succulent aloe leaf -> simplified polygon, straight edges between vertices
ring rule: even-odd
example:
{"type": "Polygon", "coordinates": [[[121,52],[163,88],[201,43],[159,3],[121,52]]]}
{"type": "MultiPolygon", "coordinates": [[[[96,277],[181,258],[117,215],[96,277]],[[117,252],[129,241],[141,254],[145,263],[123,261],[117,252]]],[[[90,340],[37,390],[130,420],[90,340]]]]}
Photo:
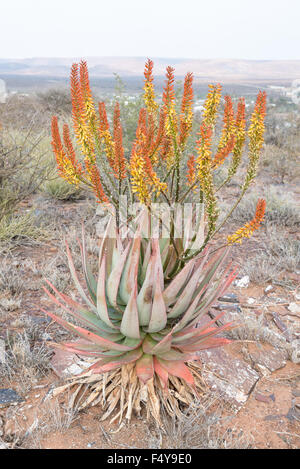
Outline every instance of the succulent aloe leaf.
{"type": "Polygon", "coordinates": [[[116,342],[103,338],[89,331],[78,326],[76,326],[53,314],[43,309],[40,309],[44,312],[49,316],[55,321],[66,329],[87,340],[89,340],[93,343],[98,345],[104,349],[110,350],[129,351],[133,349],[133,347],[129,347],[125,345],[116,343],[116,342]]]}
{"type": "Polygon", "coordinates": [[[160,379],[164,389],[167,389],[168,385],[168,380],[169,374],[167,370],[163,367],[155,356],[153,357],[154,369],[155,373],[157,374],[160,379]]]}
{"type": "Polygon", "coordinates": [[[106,286],[106,291],[108,299],[111,305],[118,309],[119,307],[117,300],[118,296],[118,292],[121,278],[125,263],[127,259],[130,247],[129,243],[120,257],[120,258],[111,272],[108,278],[106,286]]]}
{"type": "Polygon", "coordinates": [[[212,348],[214,348],[226,345],[232,342],[228,339],[224,338],[222,338],[211,337],[206,340],[200,341],[194,344],[180,347],[180,349],[184,352],[195,352],[212,348]]]}
{"type": "Polygon", "coordinates": [[[157,360],[163,369],[168,372],[168,373],[173,375],[186,381],[190,386],[194,387],[195,383],[192,374],[184,363],[179,361],[173,362],[168,361],[161,358],[157,358],[157,360]]]}
{"type": "Polygon", "coordinates": [[[158,277],[160,281],[160,288],[163,293],[164,289],[164,275],[162,262],[160,248],[159,244],[159,240],[155,238],[155,239],[152,240],[152,249],[157,253],[156,264],[157,271],[158,277]]]}
{"type": "Polygon", "coordinates": [[[161,358],[168,361],[187,361],[193,358],[191,354],[187,354],[183,353],[178,349],[173,348],[168,351],[161,354],[156,354],[157,358],[161,358]]]}
{"type": "Polygon", "coordinates": [[[79,281],[73,261],[69,247],[67,241],[66,243],[67,255],[69,267],[73,281],[81,297],[92,310],[97,313],[97,310],[95,306],[90,300],[87,296],[81,285],[79,281]]]}
{"type": "Polygon", "coordinates": [[[134,289],[137,282],[138,267],[139,263],[140,249],[141,243],[140,228],[136,233],[132,243],[130,252],[127,258],[122,274],[120,283],[119,292],[120,298],[124,301],[125,305],[129,300],[132,290],[134,289]]]}
{"type": "Polygon", "coordinates": [[[108,357],[100,360],[87,369],[90,370],[94,373],[101,373],[110,371],[119,367],[130,363],[135,362],[141,357],[143,353],[141,348],[136,349],[124,354],[120,357],[108,357]]]}
{"type": "Polygon", "coordinates": [[[197,228],[196,236],[194,242],[191,242],[190,246],[188,248],[189,251],[197,251],[200,249],[204,242],[205,238],[204,230],[205,228],[205,219],[204,210],[200,218],[198,227],[197,228]]]}
{"type": "Polygon", "coordinates": [[[88,310],[85,310],[81,304],[72,299],[66,295],[59,292],[52,283],[45,279],[48,284],[59,297],[69,306],[77,311],[77,313],[65,307],[62,303],[58,302],[57,298],[53,295],[44,287],[43,288],[52,300],[61,307],[67,312],[75,317],[81,321],[87,326],[101,333],[105,332],[108,333],[116,333],[116,331],[108,326],[94,313],[88,310]]]}
{"type": "Polygon", "coordinates": [[[161,330],[166,326],[167,320],[166,308],[162,292],[161,285],[160,270],[159,272],[160,266],[160,258],[159,249],[156,249],[157,256],[155,280],[154,281],[154,293],[151,312],[151,315],[147,332],[157,332],[161,330]]]}
{"type": "Polygon", "coordinates": [[[124,336],[135,339],[139,339],[140,337],[139,320],[137,304],[137,285],[135,285],[132,291],[128,302],[124,312],[122,320],[120,329],[124,336]]]}
{"type": "MultiPolygon", "coordinates": [[[[95,350],[90,350],[86,347],[85,349],[82,345],[78,347],[76,342],[72,343],[58,343],[60,344],[50,342],[49,345],[50,345],[55,348],[71,352],[80,356],[85,356],[97,358],[104,357],[108,356],[106,354],[100,351],[99,346],[95,346],[95,350]]],[[[118,352],[116,353],[120,356],[124,354],[124,352],[118,352]]]]}
{"type": "Polygon", "coordinates": [[[153,354],[163,354],[169,351],[171,348],[172,341],[173,337],[172,335],[173,331],[171,330],[167,335],[154,346],[153,350],[153,354]]]}
{"type": "Polygon", "coordinates": [[[203,292],[203,290],[201,290],[192,302],[180,320],[174,327],[172,332],[174,334],[184,328],[194,316],[197,307],[203,292]]]}
{"type": "Polygon", "coordinates": [[[195,317],[191,323],[189,324],[191,325],[197,323],[200,317],[207,313],[211,304],[224,292],[234,279],[235,278],[235,274],[230,274],[227,280],[226,278],[225,281],[221,278],[218,283],[217,285],[210,294],[210,295],[201,302],[197,308],[195,313],[195,317]]]}
{"type": "Polygon", "coordinates": [[[154,278],[154,274],[156,261],[156,257],[154,253],[152,253],[148,265],[146,272],[145,280],[144,281],[137,297],[137,305],[139,313],[139,321],[141,326],[145,326],[149,324],[149,321],[151,316],[152,302],[154,286],[153,284],[154,278]]]}
{"type": "Polygon", "coordinates": [[[144,383],[145,383],[149,380],[154,377],[154,371],[153,356],[144,353],[137,361],[136,364],[136,373],[139,379],[144,383]]]}
{"type": "Polygon", "coordinates": [[[105,332],[105,330],[100,327],[101,323],[97,321],[97,317],[93,318],[93,313],[91,313],[92,318],[88,318],[79,313],[77,313],[72,310],[68,308],[62,303],[43,286],[44,291],[45,291],[51,300],[69,314],[76,318],[78,320],[84,325],[89,327],[96,332],[100,333],[101,334],[105,332]]]}
{"type": "Polygon", "coordinates": [[[87,260],[86,246],[86,242],[84,228],[82,225],[82,245],[79,241],[79,244],[81,252],[82,263],[85,277],[86,285],[93,302],[94,303],[96,304],[96,297],[97,283],[95,278],[93,274],[92,273],[90,266],[87,260]]]}
{"type": "Polygon", "coordinates": [[[176,337],[173,341],[174,345],[179,346],[191,345],[192,344],[199,341],[200,339],[203,340],[207,338],[208,337],[218,334],[223,331],[226,330],[230,329],[232,327],[232,323],[228,323],[224,325],[219,327],[207,327],[204,329],[200,329],[194,328],[194,331],[181,336],[182,337],[176,337]]]}
{"type": "Polygon", "coordinates": [[[151,251],[151,243],[148,242],[145,250],[144,253],[143,261],[140,273],[140,278],[142,284],[145,280],[147,272],[149,262],[152,254],[151,251]]]}
{"type": "Polygon", "coordinates": [[[168,318],[175,318],[179,316],[186,311],[189,306],[190,302],[191,302],[199,280],[200,276],[202,272],[201,265],[193,274],[190,279],[188,283],[183,290],[181,294],[175,304],[169,312],[168,314],[168,318]]]}
{"type": "Polygon", "coordinates": [[[223,249],[225,250],[221,250],[221,252],[216,254],[213,258],[209,260],[208,264],[205,266],[204,270],[203,275],[201,278],[194,295],[197,295],[200,290],[206,285],[209,285],[217,271],[221,266],[224,262],[227,257],[229,252],[228,248],[223,249]]]}
{"type": "Polygon", "coordinates": [[[178,294],[182,288],[186,283],[193,268],[195,263],[195,259],[191,259],[183,268],[171,282],[168,286],[164,291],[163,296],[166,306],[168,306],[176,301],[178,294]]]}
{"type": "Polygon", "coordinates": [[[102,321],[115,330],[117,328],[111,320],[108,313],[107,302],[106,297],[105,286],[106,264],[106,254],[103,254],[102,260],[99,271],[98,281],[97,288],[97,310],[98,314],[102,321]]]}
{"type": "Polygon", "coordinates": [[[109,350],[102,352],[98,345],[94,344],[84,339],[80,339],[73,342],[67,342],[56,344],[50,343],[57,348],[62,348],[78,354],[84,354],[85,352],[89,352],[92,354],[96,354],[100,357],[104,357],[111,356],[113,357],[122,355],[126,352],[122,351],[109,350]]]}
{"type": "Polygon", "coordinates": [[[135,339],[127,337],[123,340],[123,344],[130,347],[131,349],[135,349],[142,345],[143,340],[145,336],[145,334],[141,333],[141,337],[139,339],[135,339]]]}
{"type": "Polygon", "coordinates": [[[117,235],[116,222],[115,218],[112,214],[109,218],[108,222],[99,250],[99,265],[101,264],[101,260],[104,253],[105,252],[107,256],[107,269],[108,273],[110,273],[112,264],[112,259],[115,242],[117,235]]]}
{"type": "Polygon", "coordinates": [[[143,341],[142,347],[144,352],[144,353],[153,355],[153,350],[155,346],[156,344],[157,346],[157,341],[155,341],[148,333],[143,341]]]}

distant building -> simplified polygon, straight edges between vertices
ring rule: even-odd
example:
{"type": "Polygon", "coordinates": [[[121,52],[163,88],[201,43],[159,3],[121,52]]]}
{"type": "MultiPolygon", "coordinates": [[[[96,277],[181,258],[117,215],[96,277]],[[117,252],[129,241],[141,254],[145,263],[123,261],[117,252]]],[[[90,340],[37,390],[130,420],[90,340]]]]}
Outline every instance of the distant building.
{"type": "Polygon", "coordinates": [[[0,103],[5,104],[8,94],[7,96],[6,84],[4,80],[0,79],[0,103]]]}
{"type": "Polygon", "coordinates": [[[297,105],[300,104],[300,79],[295,79],[292,83],[290,87],[278,86],[270,85],[269,88],[278,93],[282,96],[284,96],[291,99],[292,102],[297,105]]]}
{"type": "Polygon", "coordinates": [[[292,82],[291,91],[291,98],[294,104],[298,105],[299,103],[300,105],[300,79],[297,79],[292,82]]]}

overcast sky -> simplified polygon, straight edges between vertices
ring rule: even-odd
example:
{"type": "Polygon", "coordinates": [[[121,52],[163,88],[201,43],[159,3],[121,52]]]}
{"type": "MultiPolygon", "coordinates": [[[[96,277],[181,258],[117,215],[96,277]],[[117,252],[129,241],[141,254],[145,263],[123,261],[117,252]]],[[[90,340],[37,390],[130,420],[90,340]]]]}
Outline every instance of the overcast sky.
{"type": "Polygon", "coordinates": [[[0,0],[0,58],[96,56],[186,57],[195,58],[293,59],[300,59],[300,0],[0,0]]]}

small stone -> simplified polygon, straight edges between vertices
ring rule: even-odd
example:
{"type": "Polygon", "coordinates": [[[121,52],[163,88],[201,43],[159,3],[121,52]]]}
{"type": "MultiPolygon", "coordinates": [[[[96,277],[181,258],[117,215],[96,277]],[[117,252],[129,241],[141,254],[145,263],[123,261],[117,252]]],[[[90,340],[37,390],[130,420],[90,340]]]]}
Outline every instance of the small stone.
{"type": "Polygon", "coordinates": [[[258,401],[268,403],[270,402],[270,396],[266,396],[261,394],[257,392],[255,395],[255,399],[258,401]]]}
{"type": "Polygon", "coordinates": [[[0,339],[0,363],[5,364],[6,360],[5,345],[5,341],[2,339],[0,339]]]}
{"type": "Polygon", "coordinates": [[[0,407],[2,407],[10,405],[14,405],[23,400],[16,391],[12,389],[7,389],[4,388],[0,389],[0,407]]]}
{"type": "Polygon", "coordinates": [[[226,303],[224,304],[213,305],[213,308],[219,310],[229,310],[233,312],[241,312],[241,310],[238,304],[226,303]]]}
{"type": "Polygon", "coordinates": [[[275,290],[274,286],[273,285],[269,285],[265,288],[264,293],[266,293],[266,294],[271,292],[275,290]]]}
{"type": "Polygon", "coordinates": [[[253,298],[249,297],[247,300],[247,304],[251,305],[255,303],[256,300],[253,298]]]}
{"type": "Polygon", "coordinates": [[[239,303],[239,300],[236,294],[232,293],[227,293],[227,294],[222,296],[218,298],[218,301],[220,301],[232,303],[239,303]]]}
{"type": "Polygon", "coordinates": [[[244,276],[240,279],[235,280],[234,285],[240,288],[247,288],[249,286],[250,280],[249,276],[247,275],[245,276],[244,276]]]}
{"type": "Polygon", "coordinates": [[[300,364],[300,339],[296,339],[291,342],[292,351],[291,355],[291,359],[293,363],[300,364]]]}
{"type": "Polygon", "coordinates": [[[288,307],[288,310],[293,313],[295,314],[299,314],[300,312],[300,305],[296,303],[290,303],[288,307]]]}
{"type": "Polygon", "coordinates": [[[296,397],[294,400],[294,406],[298,409],[300,410],[300,397],[296,397]]]}

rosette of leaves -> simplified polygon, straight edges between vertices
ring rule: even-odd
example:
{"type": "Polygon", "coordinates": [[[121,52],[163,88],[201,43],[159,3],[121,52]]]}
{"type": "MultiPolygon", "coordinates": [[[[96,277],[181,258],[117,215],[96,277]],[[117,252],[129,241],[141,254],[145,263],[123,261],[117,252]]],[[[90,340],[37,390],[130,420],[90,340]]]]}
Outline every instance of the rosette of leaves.
{"type": "MultiPolygon", "coordinates": [[[[104,419],[119,405],[118,415],[121,420],[126,410],[126,417],[130,419],[133,410],[140,411],[142,402],[146,403],[148,414],[160,421],[160,409],[162,404],[170,414],[179,412],[179,402],[190,404],[203,388],[197,351],[225,345],[230,341],[217,335],[230,328],[233,324],[216,325],[223,313],[211,320],[202,321],[212,304],[224,293],[235,277],[229,266],[222,270],[228,254],[228,248],[221,249],[211,255],[207,250],[187,262],[178,272],[174,272],[174,265],[177,257],[169,239],[159,239],[153,236],[145,237],[145,213],[141,214],[132,237],[121,237],[111,217],[99,249],[99,271],[96,277],[92,272],[86,251],[84,231],[80,245],[85,286],[81,282],[75,269],[70,250],[67,243],[67,254],[71,274],[80,298],[80,302],[60,292],[48,281],[53,293],[45,288],[48,295],[58,307],[77,321],[71,322],[51,312],[44,311],[54,320],[79,338],[75,341],[52,345],[77,354],[91,362],[90,366],[83,374],[64,386],[59,391],[75,385],[74,401],[80,408],[100,402],[105,410],[104,419]],[[87,385],[91,388],[90,394],[82,393],[87,385]]],[[[181,238],[181,245],[190,243],[188,239],[181,238]]],[[[192,244],[197,251],[194,239],[192,244]]]]}

